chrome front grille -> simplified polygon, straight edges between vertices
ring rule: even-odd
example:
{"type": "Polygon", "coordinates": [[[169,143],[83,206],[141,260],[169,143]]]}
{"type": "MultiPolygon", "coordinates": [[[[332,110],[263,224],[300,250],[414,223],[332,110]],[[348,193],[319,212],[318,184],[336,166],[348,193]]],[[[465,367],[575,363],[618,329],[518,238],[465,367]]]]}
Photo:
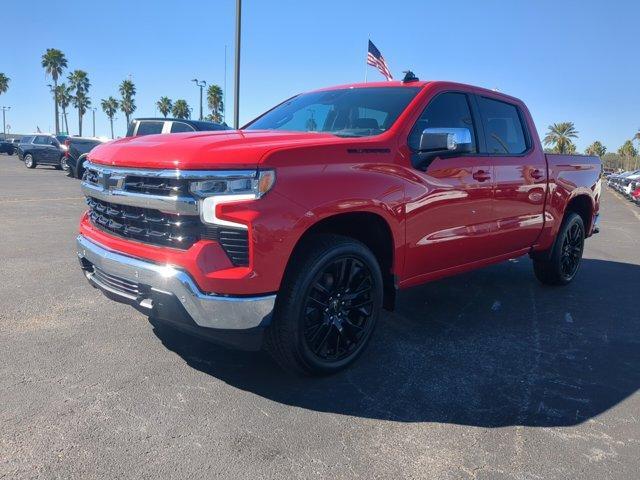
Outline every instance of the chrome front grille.
{"type": "Polygon", "coordinates": [[[155,210],[111,203],[88,197],[87,202],[89,209],[89,217],[96,226],[108,231],[124,237],[152,244],[183,249],[187,249],[200,239],[200,232],[202,228],[202,224],[197,216],[185,216],[168,214],[155,210]]]}
{"type": "Polygon", "coordinates": [[[172,178],[159,178],[139,176],[127,176],[123,184],[124,191],[132,192],[150,195],[170,196],[189,195],[189,186],[188,182],[182,179],[172,178]]]}
{"type": "Polygon", "coordinates": [[[82,185],[82,189],[87,198],[89,218],[93,225],[111,234],[149,244],[186,250],[200,240],[210,240],[218,242],[234,266],[247,266],[249,262],[248,229],[205,224],[201,222],[198,209],[198,199],[189,192],[189,182],[200,175],[205,176],[206,172],[112,168],[88,163],[86,167],[82,185]]]}

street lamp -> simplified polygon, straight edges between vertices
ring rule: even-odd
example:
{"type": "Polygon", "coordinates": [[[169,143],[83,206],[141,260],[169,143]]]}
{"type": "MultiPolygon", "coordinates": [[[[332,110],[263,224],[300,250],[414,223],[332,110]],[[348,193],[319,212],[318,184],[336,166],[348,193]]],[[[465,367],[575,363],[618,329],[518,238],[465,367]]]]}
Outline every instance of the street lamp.
{"type": "Polygon", "coordinates": [[[92,113],[93,131],[93,137],[96,137],[95,120],[96,107],[91,107],[92,113]]]}
{"type": "Polygon", "coordinates": [[[7,137],[6,130],[6,125],[5,112],[11,109],[11,107],[2,106],[3,126],[3,139],[6,140],[6,135],[7,137]]]}
{"type": "Polygon", "coordinates": [[[206,87],[206,81],[204,81],[204,80],[200,82],[196,79],[192,79],[192,82],[196,82],[195,83],[200,89],[200,111],[199,120],[203,120],[203,89],[205,85],[206,87]]]}

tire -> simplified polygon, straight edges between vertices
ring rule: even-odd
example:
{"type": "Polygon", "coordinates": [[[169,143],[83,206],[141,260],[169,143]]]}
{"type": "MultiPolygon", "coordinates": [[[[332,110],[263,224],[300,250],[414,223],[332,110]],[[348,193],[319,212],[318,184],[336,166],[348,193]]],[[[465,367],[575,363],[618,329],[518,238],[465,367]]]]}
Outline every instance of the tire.
{"type": "Polygon", "coordinates": [[[316,376],[333,374],[345,368],[356,360],[369,343],[382,307],[383,287],[381,270],[373,253],[362,243],[344,236],[323,234],[310,238],[297,251],[288,268],[276,302],[273,321],[266,333],[266,348],[283,370],[298,374],[316,376]]]}
{"type": "Polygon", "coordinates": [[[544,259],[539,258],[533,260],[533,266],[535,275],[540,282],[547,285],[568,285],[575,277],[580,265],[584,248],[585,234],[585,227],[582,219],[577,213],[569,213],[565,218],[552,248],[551,255],[544,259]]]}
{"type": "Polygon", "coordinates": [[[82,179],[84,172],[84,167],[85,159],[78,159],[76,163],[76,167],[74,176],[79,179],[82,179]]]}
{"type": "Polygon", "coordinates": [[[26,167],[29,168],[33,169],[34,168],[38,165],[37,164],[35,160],[31,154],[26,154],[24,157],[24,162],[26,167]]]}
{"type": "Polygon", "coordinates": [[[60,164],[56,165],[56,169],[61,170],[67,172],[69,171],[69,167],[66,162],[66,158],[63,154],[60,158],[59,163],[60,164]]]}

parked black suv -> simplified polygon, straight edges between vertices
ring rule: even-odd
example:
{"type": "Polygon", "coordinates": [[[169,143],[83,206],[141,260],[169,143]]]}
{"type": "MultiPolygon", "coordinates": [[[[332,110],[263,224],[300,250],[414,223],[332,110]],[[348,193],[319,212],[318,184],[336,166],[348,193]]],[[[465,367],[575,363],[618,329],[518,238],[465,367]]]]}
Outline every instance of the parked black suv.
{"type": "Polygon", "coordinates": [[[39,164],[53,165],[58,169],[62,169],[64,165],[64,154],[66,150],[62,142],[69,137],[63,136],[57,136],[50,134],[38,134],[23,136],[20,141],[17,151],[19,159],[23,161],[28,168],[34,168],[39,164]]]}
{"type": "Polygon", "coordinates": [[[185,119],[163,118],[139,118],[131,121],[128,128],[126,136],[129,137],[156,134],[162,134],[203,131],[227,130],[231,128],[224,124],[219,124],[214,122],[185,119]]]}

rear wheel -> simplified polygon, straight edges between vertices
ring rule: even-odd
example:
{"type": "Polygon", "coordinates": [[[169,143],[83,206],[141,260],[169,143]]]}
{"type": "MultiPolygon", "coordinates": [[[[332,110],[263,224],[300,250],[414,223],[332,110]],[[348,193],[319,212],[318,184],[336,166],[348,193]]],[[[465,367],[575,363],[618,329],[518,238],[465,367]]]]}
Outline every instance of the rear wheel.
{"type": "Polygon", "coordinates": [[[36,167],[36,165],[37,165],[35,160],[31,154],[26,154],[24,157],[24,162],[26,167],[32,169],[36,167]]]}
{"type": "Polygon", "coordinates": [[[56,167],[57,169],[62,170],[66,172],[69,171],[69,167],[67,163],[66,162],[66,158],[63,154],[60,158],[59,163],[56,167]]]}
{"type": "Polygon", "coordinates": [[[319,235],[307,241],[296,254],[293,265],[288,271],[279,294],[273,321],[267,334],[267,347],[274,358],[286,370],[307,375],[324,375],[337,372],[352,363],[366,348],[376,324],[382,304],[383,288],[381,270],[373,253],[363,244],[350,238],[336,235],[319,235]]]}
{"type": "Polygon", "coordinates": [[[582,219],[577,213],[570,213],[565,218],[559,232],[549,257],[545,259],[534,259],[533,263],[535,275],[541,283],[549,285],[565,285],[571,282],[577,273],[582,257],[584,247],[585,233],[585,227],[582,219]]]}

